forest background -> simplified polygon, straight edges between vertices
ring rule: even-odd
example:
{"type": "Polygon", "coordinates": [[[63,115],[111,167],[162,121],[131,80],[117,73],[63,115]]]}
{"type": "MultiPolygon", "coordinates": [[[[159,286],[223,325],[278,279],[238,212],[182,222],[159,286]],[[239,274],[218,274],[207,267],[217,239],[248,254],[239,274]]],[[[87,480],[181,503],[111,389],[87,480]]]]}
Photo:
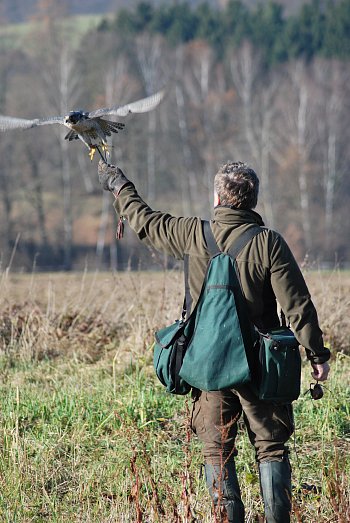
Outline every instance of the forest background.
{"type": "MultiPolygon", "coordinates": [[[[198,215],[210,219],[213,178],[218,166],[228,160],[245,160],[255,168],[261,180],[260,211],[266,224],[284,234],[298,260],[323,267],[346,266],[349,262],[350,222],[348,218],[349,178],[350,2],[346,0],[333,1],[247,2],[237,0],[202,2],[57,1],[53,0],[1,1],[0,9],[0,113],[25,118],[65,115],[69,110],[80,108],[87,110],[132,101],[165,87],[166,97],[154,112],[125,118],[126,130],[114,137],[111,161],[122,167],[151,207],[179,215],[198,215]]],[[[142,249],[129,229],[121,243],[115,240],[116,218],[113,211],[111,195],[102,193],[97,177],[97,163],[89,161],[86,148],[79,142],[69,143],[63,139],[66,132],[60,125],[1,134],[0,199],[0,249],[2,266],[18,270],[44,270],[94,268],[154,267],[173,263],[142,249]]]]}

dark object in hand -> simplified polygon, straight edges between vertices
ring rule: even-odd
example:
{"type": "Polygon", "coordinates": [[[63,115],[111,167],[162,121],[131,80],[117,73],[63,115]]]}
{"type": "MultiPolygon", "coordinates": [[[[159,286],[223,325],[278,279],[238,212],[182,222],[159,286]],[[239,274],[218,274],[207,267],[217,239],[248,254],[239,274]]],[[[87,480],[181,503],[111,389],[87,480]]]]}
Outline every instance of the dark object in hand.
{"type": "Polygon", "coordinates": [[[324,393],[323,390],[322,386],[318,383],[311,383],[310,385],[310,389],[309,389],[311,396],[313,400],[317,400],[322,398],[324,393]]]}

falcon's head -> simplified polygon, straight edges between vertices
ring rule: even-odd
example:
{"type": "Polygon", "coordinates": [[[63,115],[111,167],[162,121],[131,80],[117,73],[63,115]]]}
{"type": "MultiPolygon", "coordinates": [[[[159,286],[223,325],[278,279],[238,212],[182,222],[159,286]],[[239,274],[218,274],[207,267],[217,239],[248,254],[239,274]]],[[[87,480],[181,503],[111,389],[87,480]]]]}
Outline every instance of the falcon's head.
{"type": "Polygon", "coordinates": [[[88,113],[86,113],[81,110],[77,111],[70,111],[68,115],[65,118],[65,123],[76,124],[83,119],[85,119],[88,117],[88,113]]]}

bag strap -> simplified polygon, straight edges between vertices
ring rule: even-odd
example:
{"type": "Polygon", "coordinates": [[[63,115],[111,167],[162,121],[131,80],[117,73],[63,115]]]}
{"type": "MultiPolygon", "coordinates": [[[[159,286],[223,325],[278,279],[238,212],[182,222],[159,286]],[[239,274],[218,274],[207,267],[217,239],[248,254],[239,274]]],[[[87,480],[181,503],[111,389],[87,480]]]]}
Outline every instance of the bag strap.
{"type": "MultiPolygon", "coordinates": [[[[257,227],[252,227],[241,233],[231,246],[227,253],[231,255],[235,260],[241,250],[247,245],[249,241],[262,232],[265,229],[257,225],[257,227]]],[[[203,221],[203,231],[207,246],[211,256],[213,256],[221,252],[222,252],[217,245],[216,241],[213,234],[211,226],[209,221],[203,221]]]]}
{"type": "Polygon", "coordinates": [[[203,232],[208,249],[211,255],[212,256],[213,256],[222,252],[219,248],[217,244],[212,231],[211,226],[209,221],[204,221],[202,222],[203,226],[203,232]]]}
{"type": "Polygon", "coordinates": [[[261,233],[264,229],[262,227],[258,226],[259,227],[252,227],[241,233],[234,243],[233,243],[228,251],[229,254],[235,259],[241,251],[249,242],[251,240],[256,236],[261,233]]]}
{"type": "MultiPolygon", "coordinates": [[[[184,273],[185,289],[185,293],[184,302],[182,310],[182,319],[186,318],[187,312],[191,310],[192,302],[193,301],[192,296],[190,292],[189,279],[189,255],[185,253],[184,260],[184,273]]],[[[211,229],[209,221],[203,220],[202,222],[203,232],[208,248],[212,256],[221,252],[217,245],[211,229]]]]}
{"type": "MultiPolygon", "coordinates": [[[[265,229],[257,225],[257,227],[252,227],[241,234],[227,252],[235,259],[239,253],[249,241],[262,232],[265,229]]],[[[184,268],[185,290],[185,296],[182,311],[182,319],[184,320],[191,309],[192,303],[192,298],[189,285],[189,256],[187,253],[184,257],[184,268]]],[[[209,251],[212,257],[222,252],[219,248],[214,237],[209,221],[203,220],[202,223],[204,237],[209,251]]]]}
{"type": "Polygon", "coordinates": [[[181,384],[180,370],[182,366],[184,356],[186,351],[187,345],[185,336],[182,334],[175,343],[176,343],[175,360],[175,365],[170,364],[170,369],[174,368],[173,369],[173,373],[172,377],[175,385],[176,390],[180,388],[181,384]]]}
{"type": "Polygon", "coordinates": [[[185,320],[187,316],[187,312],[191,310],[192,302],[192,297],[190,292],[189,279],[189,255],[185,253],[184,260],[184,270],[185,292],[184,299],[181,316],[183,321],[185,320]]]}

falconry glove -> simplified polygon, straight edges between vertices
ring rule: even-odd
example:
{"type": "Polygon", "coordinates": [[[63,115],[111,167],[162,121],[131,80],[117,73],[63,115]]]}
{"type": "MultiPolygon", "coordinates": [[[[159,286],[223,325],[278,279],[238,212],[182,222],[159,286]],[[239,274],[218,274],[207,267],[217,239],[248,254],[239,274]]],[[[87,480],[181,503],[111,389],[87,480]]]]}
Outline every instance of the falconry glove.
{"type": "Polygon", "coordinates": [[[130,182],[119,167],[109,164],[107,164],[100,159],[98,166],[98,171],[99,181],[105,191],[106,190],[112,192],[117,195],[125,184],[130,182]]]}

